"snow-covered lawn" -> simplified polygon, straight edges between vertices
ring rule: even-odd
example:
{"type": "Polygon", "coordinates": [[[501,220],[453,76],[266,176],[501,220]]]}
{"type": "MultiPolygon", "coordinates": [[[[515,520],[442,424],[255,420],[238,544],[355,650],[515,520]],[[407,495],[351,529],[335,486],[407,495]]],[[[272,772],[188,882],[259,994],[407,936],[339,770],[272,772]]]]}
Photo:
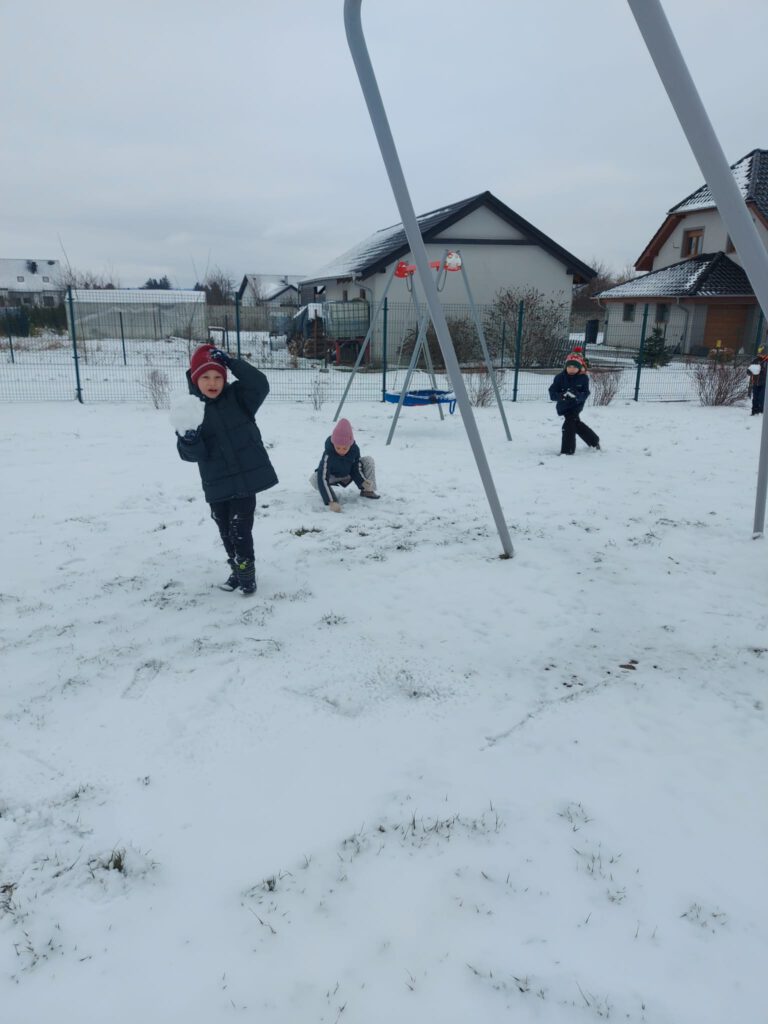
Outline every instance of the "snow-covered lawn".
{"type": "Polygon", "coordinates": [[[768,548],[751,535],[760,422],[745,410],[620,402],[584,411],[605,449],[558,459],[559,424],[548,403],[509,404],[510,444],[493,408],[477,414],[517,553],[503,559],[459,414],[440,422],[434,409],[404,409],[392,446],[384,445],[393,406],[370,403],[346,407],[364,453],[376,457],[381,502],[343,492],[343,514],[327,513],[306,478],[319,459],[334,409],[266,401],[258,420],[282,483],[261,497],[255,532],[260,591],[253,599],[215,589],[228,573],[194,468],[178,460],[167,415],[146,405],[0,405],[0,453],[4,475],[0,597],[0,1014],[3,1024],[217,1024],[225,1021],[438,1024],[509,1020],[565,1024],[605,1019],[656,1024],[757,1024],[765,1015],[763,972],[768,957],[766,704],[768,548]]]}

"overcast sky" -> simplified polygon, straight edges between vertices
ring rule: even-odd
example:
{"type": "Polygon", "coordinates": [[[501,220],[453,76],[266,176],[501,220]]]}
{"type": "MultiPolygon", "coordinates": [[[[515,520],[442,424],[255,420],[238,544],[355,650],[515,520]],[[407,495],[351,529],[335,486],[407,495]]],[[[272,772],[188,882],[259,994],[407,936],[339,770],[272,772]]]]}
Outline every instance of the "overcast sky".
{"type": "MultiPolygon", "coordinates": [[[[188,287],[218,267],[238,282],[245,272],[308,274],[369,234],[400,220],[346,43],[342,0],[139,0],[114,6],[101,0],[0,0],[2,120],[0,257],[67,259],[75,269],[108,275],[127,288],[166,273],[176,287],[188,287]]],[[[670,207],[703,182],[625,0],[363,0],[363,28],[417,214],[487,190],[585,262],[603,261],[616,270],[634,262],[670,207]]],[[[767,0],[665,0],[664,7],[729,162],[757,147],[768,148],[768,78],[764,49],[768,31],[767,0]]]]}

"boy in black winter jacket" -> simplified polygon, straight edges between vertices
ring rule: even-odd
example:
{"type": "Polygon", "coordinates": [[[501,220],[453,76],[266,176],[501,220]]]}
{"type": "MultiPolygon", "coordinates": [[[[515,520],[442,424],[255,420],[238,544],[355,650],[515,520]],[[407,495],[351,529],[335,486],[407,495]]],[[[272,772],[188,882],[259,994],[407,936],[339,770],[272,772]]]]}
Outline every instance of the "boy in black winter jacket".
{"type": "Polygon", "coordinates": [[[196,429],[177,434],[177,450],[182,460],[197,463],[205,496],[225,548],[231,572],[222,589],[233,591],[239,588],[245,595],[256,592],[255,564],[252,531],[256,505],[256,494],[274,486],[278,481],[255,421],[255,414],[269,393],[269,384],[265,375],[242,359],[233,358],[213,345],[202,345],[193,352],[187,376],[190,393],[203,401],[204,407],[202,421],[196,429]],[[237,379],[227,384],[227,370],[237,379]]]}
{"type": "Polygon", "coordinates": [[[341,508],[331,485],[346,487],[353,481],[360,490],[361,497],[376,499],[380,497],[376,490],[375,467],[373,458],[369,456],[362,457],[358,446],[355,442],[351,425],[347,419],[340,419],[325,442],[323,455],[317,468],[310,477],[310,484],[318,490],[326,507],[332,512],[340,512],[341,508]]]}
{"type": "Polygon", "coordinates": [[[549,388],[549,396],[556,404],[556,413],[564,418],[562,429],[561,454],[574,455],[576,446],[576,435],[582,438],[590,448],[600,449],[599,436],[580,420],[580,414],[590,392],[586,365],[580,349],[576,348],[566,358],[564,370],[557,374],[549,388]]]}

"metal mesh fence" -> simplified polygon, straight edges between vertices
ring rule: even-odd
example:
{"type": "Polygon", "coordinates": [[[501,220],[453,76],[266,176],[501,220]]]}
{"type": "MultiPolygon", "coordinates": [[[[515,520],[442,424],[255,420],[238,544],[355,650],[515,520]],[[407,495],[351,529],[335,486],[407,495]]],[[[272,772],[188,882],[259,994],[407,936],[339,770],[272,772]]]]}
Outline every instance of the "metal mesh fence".
{"type": "MultiPolygon", "coordinates": [[[[243,305],[236,300],[224,306],[207,305],[202,291],[107,290],[68,292],[44,323],[25,322],[17,310],[0,310],[0,400],[150,401],[157,405],[166,405],[172,392],[186,387],[185,373],[192,350],[208,339],[243,357],[267,373],[273,399],[291,401],[338,401],[349,381],[351,371],[370,326],[371,306],[364,301],[315,304],[299,309],[271,304],[243,305]]],[[[664,323],[651,323],[646,312],[641,322],[628,325],[601,318],[578,332],[561,318],[546,322],[530,307],[501,311],[498,307],[449,304],[443,307],[471,399],[481,406],[491,397],[478,324],[506,401],[548,400],[548,386],[574,344],[581,344],[589,361],[594,392],[626,399],[666,401],[699,401],[698,367],[724,364],[744,366],[752,352],[703,349],[694,354],[683,350],[687,326],[683,310],[671,306],[664,323]]],[[[369,345],[347,396],[348,400],[378,400],[402,390],[426,308],[413,303],[384,303],[371,329],[369,345]]],[[[428,349],[434,369],[434,387],[450,391],[437,339],[427,317],[422,353],[408,388],[433,387],[423,350],[428,349]]]]}

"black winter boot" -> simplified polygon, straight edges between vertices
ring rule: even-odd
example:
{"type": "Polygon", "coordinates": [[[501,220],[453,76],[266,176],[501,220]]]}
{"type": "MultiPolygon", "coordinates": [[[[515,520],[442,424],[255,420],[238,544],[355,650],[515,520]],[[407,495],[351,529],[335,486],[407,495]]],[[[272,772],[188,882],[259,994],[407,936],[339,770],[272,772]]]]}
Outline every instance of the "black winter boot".
{"type": "Polygon", "coordinates": [[[255,562],[251,559],[247,559],[237,564],[237,582],[242,593],[248,595],[254,594],[257,588],[255,572],[255,562]]]}
{"type": "Polygon", "coordinates": [[[239,583],[236,563],[234,559],[227,559],[231,570],[229,577],[224,583],[220,585],[220,589],[225,591],[232,592],[238,589],[239,583]]]}

